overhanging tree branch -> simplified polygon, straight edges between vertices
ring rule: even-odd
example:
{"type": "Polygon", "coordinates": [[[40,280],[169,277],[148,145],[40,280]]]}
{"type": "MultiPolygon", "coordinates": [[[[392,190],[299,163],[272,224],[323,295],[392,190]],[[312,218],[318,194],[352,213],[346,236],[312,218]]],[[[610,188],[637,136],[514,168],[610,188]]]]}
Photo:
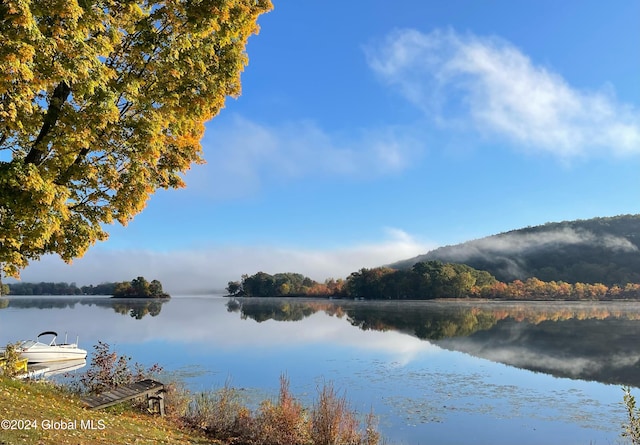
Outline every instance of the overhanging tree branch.
{"type": "Polygon", "coordinates": [[[49,253],[57,253],[66,261],[82,256],[91,245],[107,237],[101,225],[117,220],[124,223],[140,212],[151,194],[160,187],[177,187],[183,185],[178,176],[202,158],[201,140],[205,122],[218,114],[227,97],[239,95],[240,74],[248,62],[245,51],[247,39],[258,31],[257,17],[272,8],[270,0],[201,0],[197,2],[106,2],[104,7],[95,7],[95,0],[79,0],[75,2],[27,2],[6,20],[8,32],[3,34],[3,48],[24,48],[2,74],[0,101],[6,111],[0,130],[0,153],[7,159],[6,148],[12,151],[11,162],[0,162],[0,267],[5,275],[16,276],[29,262],[49,253]],[[221,47],[229,47],[229,54],[218,54],[221,47]]]}
{"type": "Polygon", "coordinates": [[[56,87],[52,95],[49,106],[40,131],[24,161],[27,164],[34,164],[39,165],[43,160],[46,152],[40,148],[42,142],[50,132],[55,125],[59,117],[63,105],[66,101],[71,91],[70,87],[65,81],[61,81],[56,87]]]}

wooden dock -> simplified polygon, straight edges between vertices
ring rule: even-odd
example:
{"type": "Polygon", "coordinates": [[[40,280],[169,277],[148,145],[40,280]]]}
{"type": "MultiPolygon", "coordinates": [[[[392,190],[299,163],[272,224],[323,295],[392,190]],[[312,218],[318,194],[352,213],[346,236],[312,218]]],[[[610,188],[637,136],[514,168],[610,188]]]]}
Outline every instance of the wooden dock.
{"type": "Polygon", "coordinates": [[[83,403],[90,409],[100,409],[115,405],[122,402],[145,396],[147,397],[150,412],[159,412],[162,417],[165,413],[164,406],[164,384],[160,382],[150,379],[146,379],[127,385],[123,385],[97,395],[89,396],[82,398],[83,403]]]}

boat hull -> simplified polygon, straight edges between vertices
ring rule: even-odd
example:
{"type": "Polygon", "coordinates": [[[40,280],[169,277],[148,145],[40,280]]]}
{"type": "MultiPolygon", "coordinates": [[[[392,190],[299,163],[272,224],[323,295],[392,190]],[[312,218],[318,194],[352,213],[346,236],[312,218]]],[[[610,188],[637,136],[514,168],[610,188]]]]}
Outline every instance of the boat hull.
{"type": "Polygon", "coordinates": [[[42,349],[33,349],[20,351],[20,356],[27,359],[31,363],[35,363],[50,362],[72,360],[81,359],[85,359],[88,351],[78,348],[47,347],[42,349]]]}

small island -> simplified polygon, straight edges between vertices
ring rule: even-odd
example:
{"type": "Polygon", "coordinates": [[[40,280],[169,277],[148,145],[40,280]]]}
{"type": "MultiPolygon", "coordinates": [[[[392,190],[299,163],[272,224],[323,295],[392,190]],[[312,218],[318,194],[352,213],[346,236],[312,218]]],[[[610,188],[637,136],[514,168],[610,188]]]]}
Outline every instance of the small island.
{"type": "Polygon", "coordinates": [[[143,277],[140,276],[128,282],[124,282],[116,283],[113,293],[113,298],[158,298],[163,299],[170,298],[170,295],[164,292],[161,283],[157,280],[153,280],[149,282],[143,277]]]}

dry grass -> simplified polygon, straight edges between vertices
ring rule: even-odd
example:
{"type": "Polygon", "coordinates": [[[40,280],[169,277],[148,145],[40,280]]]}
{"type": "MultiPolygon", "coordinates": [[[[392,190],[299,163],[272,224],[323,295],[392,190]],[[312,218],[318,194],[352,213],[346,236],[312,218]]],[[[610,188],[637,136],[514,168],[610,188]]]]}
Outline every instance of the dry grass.
{"type": "Polygon", "coordinates": [[[258,443],[268,445],[311,444],[310,429],[310,423],[307,415],[300,402],[295,399],[291,393],[289,387],[289,379],[285,376],[281,376],[280,381],[280,390],[277,402],[266,401],[261,404],[256,422],[257,428],[256,434],[258,443]]]}
{"type": "Polygon", "coordinates": [[[311,416],[311,435],[314,445],[333,445],[337,444],[370,445],[377,445],[381,439],[377,429],[375,416],[371,413],[365,418],[365,428],[362,432],[355,412],[350,407],[345,394],[339,395],[331,382],[320,388],[318,399],[313,408],[311,416]]]}
{"type": "Polygon", "coordinates": [[[202,430],[210,437],[228,441],[243,434],[238,425],[239,420],[247,416],[246,409],[241,402],[238,392],[227,383],[222,389],[214,392],[206,392],[198,394],[190,403],[183,420],[188,424],[195,428],[202,430]]]}
{"type": "Polygon", "coordinates": [[[356,444],[360,443],[360,433],[358,429],[358,423],[354,413],[349,409],[345,395],[339,397],[332,383],[324,385],[320,390],[318,399],[312,410],[312,436],[314,444],[321,445],[346,444],[356,444]]]}

